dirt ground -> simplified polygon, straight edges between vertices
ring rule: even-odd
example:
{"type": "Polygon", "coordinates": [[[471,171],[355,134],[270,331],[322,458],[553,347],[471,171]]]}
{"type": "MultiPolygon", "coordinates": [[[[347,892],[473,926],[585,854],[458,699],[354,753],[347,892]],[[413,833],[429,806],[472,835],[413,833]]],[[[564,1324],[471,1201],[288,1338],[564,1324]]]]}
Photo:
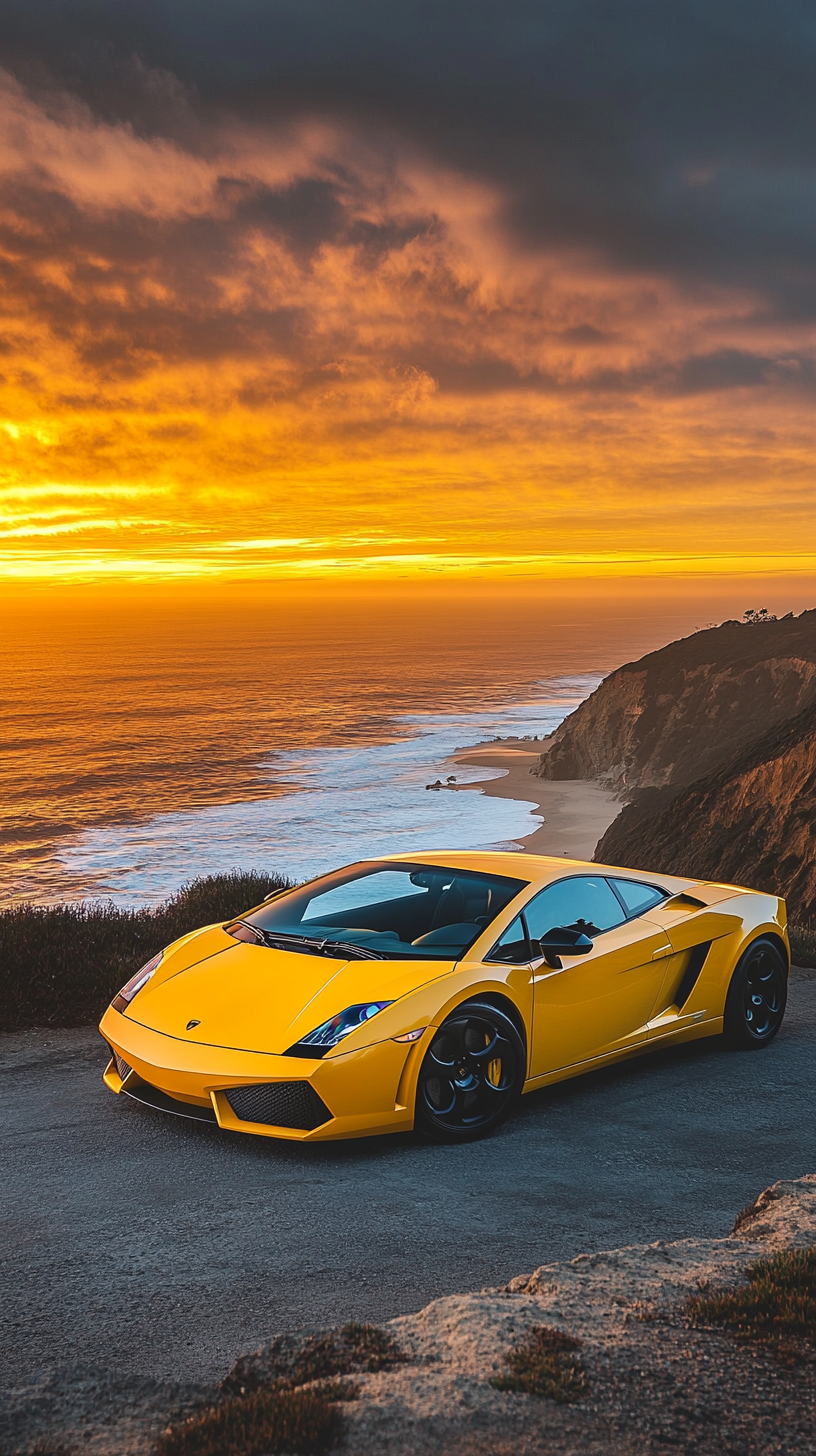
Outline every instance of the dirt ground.
{"type": "MultiPolygon", "coordinates": [[[[785,1365],[765,1349],[739,1344],[723,1331],[693,1324],[684,1309],[689,1295],[738,1285],[749,1262],[787,1247],[803,1247],[816,1241],[816,1174],[772,1186],[728,1238],[650,1244],[580,1256],[571,1262],[546,1265],[499,1288],[442,1299],[387,1326],[405,1361],[380,1373],[357,1375],[358,1399],[345,1406],[347,1456],[533,1456],[537,1453],[669,1456],[673,1452],[753,1456],[812,1451],[816,1422],[816,1352],[797,1365],[785,1365]],[[496,1390],[489,1382],[503,1368],[503,1355],[531,1327],[544,1324],[578,1338],[588,1387],[576,1404],[496,1390]]],[[[94,1456],[148,1456],[164,1423],[216,1402],[219,1392],[118,1378],[85,1368],[64,1371],[8,1393],[0,1414],[0,1450],[31,1451],[37,1440],[60,1442],[94,1456]]],[[[232,1383],[262,1384],[273,1374],[276,1346],[264,1346],[239,1361],[232,1383]]]]}

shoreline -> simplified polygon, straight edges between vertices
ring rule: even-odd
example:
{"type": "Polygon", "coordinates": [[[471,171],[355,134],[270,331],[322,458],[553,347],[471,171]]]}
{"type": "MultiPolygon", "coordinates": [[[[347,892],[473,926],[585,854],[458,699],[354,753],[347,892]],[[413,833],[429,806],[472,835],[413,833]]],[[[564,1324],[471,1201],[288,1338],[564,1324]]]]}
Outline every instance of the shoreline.
{"type": "Polygon", "coordinates": [[[587,861],[591,860],[598,842],[623,807],[620,799],[593,780],[543,780],[530,773],[547,747],[544,742],[534,750],[522,738],[481,743],[455,751],[450,758],[451,763],[502,770],[502,777],[476,783],[449,785],[452,791],[479,791],[486,795],[534,803],[529,813],[541,815],[545,822],[517,840],[523,853],[570,858],[587,861]]]}

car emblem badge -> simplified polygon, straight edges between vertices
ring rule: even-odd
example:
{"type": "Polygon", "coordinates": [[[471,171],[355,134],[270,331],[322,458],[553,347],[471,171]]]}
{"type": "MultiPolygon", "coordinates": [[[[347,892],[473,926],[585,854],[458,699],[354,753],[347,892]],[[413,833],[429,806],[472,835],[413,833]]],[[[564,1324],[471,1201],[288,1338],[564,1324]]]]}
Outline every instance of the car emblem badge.
{"type": "Polygon", "coordinates": [[[193,1019],[187,1022],[186,1029],[188,1031],[200,1025],[200,1020],[193,1019]]]}

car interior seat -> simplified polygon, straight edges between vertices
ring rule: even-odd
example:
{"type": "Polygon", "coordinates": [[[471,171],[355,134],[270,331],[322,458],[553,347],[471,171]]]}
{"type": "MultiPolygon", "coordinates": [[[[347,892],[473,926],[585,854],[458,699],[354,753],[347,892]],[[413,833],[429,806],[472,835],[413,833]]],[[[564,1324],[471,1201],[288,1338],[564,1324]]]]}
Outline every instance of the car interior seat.
{"type": "Polygon", "coordinates": [[[486,922],[489,917],[490,905],[492,894],[490,887],[479,881],[457,876],[441,894],[435,910],[430,930],[453,924],[486,922]]]}

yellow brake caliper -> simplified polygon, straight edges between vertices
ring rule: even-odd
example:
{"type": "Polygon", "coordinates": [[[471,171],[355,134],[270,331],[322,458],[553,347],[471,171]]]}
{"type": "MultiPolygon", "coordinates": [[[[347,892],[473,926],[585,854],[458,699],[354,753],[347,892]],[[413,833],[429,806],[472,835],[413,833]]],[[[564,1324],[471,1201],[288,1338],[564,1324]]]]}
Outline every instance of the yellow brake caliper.
{"type": "MultiPolygon", "coordinates": [[[[491,1085],[497,1088],[500,1082],[502,1065],[501,1058],[494,1058],[488,1065],[487,1074],[487,1078],[491,1085]]],[[[486,1035],[485,1045],[489,1045],[489,1037],[486,1035]]]]}

